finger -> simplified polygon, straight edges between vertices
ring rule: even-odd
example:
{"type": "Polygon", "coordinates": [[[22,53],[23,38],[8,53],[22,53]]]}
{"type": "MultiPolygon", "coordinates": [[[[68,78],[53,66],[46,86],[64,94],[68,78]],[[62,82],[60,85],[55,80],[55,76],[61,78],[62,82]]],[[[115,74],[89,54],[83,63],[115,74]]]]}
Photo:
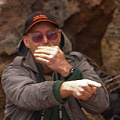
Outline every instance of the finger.
{"type": "Polygon", "coordinates": [[[95,93],[94,92],[93,87],[89,86],[83,86],[84,90],[85,90],[91,94],[91,95],[95,93]]]}
{"type": "Polygon", "coordinates": [[[49,58],[50,55],[44,54],[40,53],[42,54],[36,53],[34,53],[35,58],[36,57],[45,58],[49,58]]]}
{"type": "Polygon", "coordinates": [[[82,98],[77,98],[82,100],[86,100],[89,99],[85,96],[80,97],[82,98]]]}
{"type": "Polygon", "coordinates": [[[89,92],[87,91],[85,91],[83,95],[84,96],[87,98],[89,98],[93,95],[89,92]]]}
{"type": "Polygon", "coordinates": [[[61,49],[57,46],[38,46],[38,49],[49,50],[53,51],[55,50],[59,50],[61,49]]]}
{"type": "Polygon", "coordinates": [[[89,95],[89,92],[87,96],[85,92],[86,91],[80,91],[76,90],[75,92],[74,90],[73,96],[78,99],[85,100],[86,100],[92,95],[89,95]],[[89,96],[89,97],[88,98],[88,96],[89,96]]]}
{"type": "Polygon", "coordinates": [[[55,46],[52,44],[53,45],[45,46],[38,46],[38,48],[42,49],[46,49],[57,48],[59,46],[55,46]]]}
{"type": "Polygon", "coordinates": [[[34,54],[41,54],[54,55],[56,54],[56,51],[51,49],[47,50],[48,49],[39,49],[35,50],[34,54]]]}
{"type": "Polygon", "coordinates": [[[77,96],[79,99],[86,100],[92,96],[92,94],[87,91],[83,91],[83,92],[80,91],[78,95],[77,93],[77,96]]]}
{"type": "Polygon", "coordinates": [[[53,46],[38,46],[38,50],[49,51],[56,51],[58,48],[59,47],[53,46]]]}
{"type": "Polygon", "coordinates": [[[48,63],[49,62],[53,63],[55,60],[54,58],[53,60],[53,55],[41,54],[34,54],[35,59],[41,61],[42,62],[44,62],[48,63]]]}
{"type": "Polygon", "coordinates": [[[96,89],[96,87],[92,87],[93,93],[95,96],[96,94],[97,87],[96,89]]]}
{"type": "Polygon", "coordinates": [[[51,50],[43,49],[38,49],[36,50],[35,50],[34,54],[39,54],[43,53],[44,54],[49,54],[47,55],[51,54],[51,50]]]}
{"type": "Polygon", "coordinates": [[[36,60],[44,63],[47,64],[49,61],[46,59],[38,57],[36,57],[36,60]]]}
{"type": "Polygon", "coordinates": [[[103,87],[102,86],[100,83],[93,81],[89,80],[88,83],[88,85],[99,88],[103,87]]]}
{"type": "Polygon", "coordinates": [[[38,46],[38,48],[41,48],[43,49],[46,48],[44,49],[48,48],[55,47],[53,43],[50,43],[48,44],[44,46],[45,45],[41,46],[38,46]]]}

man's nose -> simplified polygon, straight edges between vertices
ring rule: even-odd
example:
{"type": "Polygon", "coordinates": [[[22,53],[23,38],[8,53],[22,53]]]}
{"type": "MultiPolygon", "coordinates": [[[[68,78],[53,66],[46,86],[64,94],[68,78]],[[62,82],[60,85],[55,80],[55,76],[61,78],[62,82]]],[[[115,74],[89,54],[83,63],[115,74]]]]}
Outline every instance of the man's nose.
{"type": "Polygon", "coordinates": [[[48,43],[48,39],[46,35],[43,35],[43,43],[48,43]]]}

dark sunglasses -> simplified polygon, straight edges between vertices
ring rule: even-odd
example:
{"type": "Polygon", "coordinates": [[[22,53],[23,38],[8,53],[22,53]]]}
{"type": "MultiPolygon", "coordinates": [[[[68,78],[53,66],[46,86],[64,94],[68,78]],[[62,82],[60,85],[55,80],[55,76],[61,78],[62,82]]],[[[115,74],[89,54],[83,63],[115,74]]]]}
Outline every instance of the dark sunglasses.
{"type": "MultiPolygon", "coordinates": [[[[32,38],[33,42],[38,43],[42,41],[43,41],[43,34],[39,33],[32,36],[32,38]]],[[[46,35],[48,40],[55,40],[58,36],[58,32],[47,32],[46,35]]]]}

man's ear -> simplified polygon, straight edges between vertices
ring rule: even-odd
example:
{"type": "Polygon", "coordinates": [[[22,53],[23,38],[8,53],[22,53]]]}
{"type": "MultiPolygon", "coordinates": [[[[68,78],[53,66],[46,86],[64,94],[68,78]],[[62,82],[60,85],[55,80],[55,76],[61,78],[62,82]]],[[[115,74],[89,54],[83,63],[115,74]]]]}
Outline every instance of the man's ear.
{"type": "Polygon", "coordinates": [[[24,43],[27,48],[29,48],[29,41],[27,37],[28,36],[23,36],[22,38],[24,43]]]}
{"type": "Polygon", "coordinates": [[[59,29],[59,43],[61,40],[61,31],[59,29]]]}

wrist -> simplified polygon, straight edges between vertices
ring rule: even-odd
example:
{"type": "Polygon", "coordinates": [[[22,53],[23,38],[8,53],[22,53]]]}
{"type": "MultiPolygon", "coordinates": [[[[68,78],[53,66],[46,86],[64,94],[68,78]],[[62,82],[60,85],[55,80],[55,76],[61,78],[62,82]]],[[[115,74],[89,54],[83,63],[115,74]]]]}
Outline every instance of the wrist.
{"type": "Polygon", "coordinates": [[[72,94],[72,88],[70,82],[63,82],[61,85],[60,90],[60,94],[63,99],[66,98],[72,94]]]}
{"type": "Polygon", "coordinates": [[[60,72],[60,74],[64,77],[66,77],[69,73],[69,72],[72,67],[71,65],[66,65],[68,66],[64,66],[60,72]]]}
{"type": "Polygon", "coordinates": [[[76,70],[76,68],[72,68],[70,69],[69,70],[69,74],[63,78],[65,79],[66,80],[67,80],[73,75],[75,70],[76,70]]]}

